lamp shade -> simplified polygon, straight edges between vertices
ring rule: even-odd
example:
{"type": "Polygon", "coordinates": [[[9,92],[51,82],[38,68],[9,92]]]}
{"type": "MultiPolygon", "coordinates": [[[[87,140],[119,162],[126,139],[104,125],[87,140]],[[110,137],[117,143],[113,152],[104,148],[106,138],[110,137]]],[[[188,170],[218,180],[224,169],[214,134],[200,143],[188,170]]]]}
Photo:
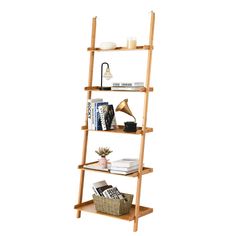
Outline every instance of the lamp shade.
{"type": "Polygon", "coordinates": [[[110,68],[106,68],[106,70],[103,76],[104,78],[108,79],[108,80],[112,78],[112,75],[110,71],[110,68]]]}

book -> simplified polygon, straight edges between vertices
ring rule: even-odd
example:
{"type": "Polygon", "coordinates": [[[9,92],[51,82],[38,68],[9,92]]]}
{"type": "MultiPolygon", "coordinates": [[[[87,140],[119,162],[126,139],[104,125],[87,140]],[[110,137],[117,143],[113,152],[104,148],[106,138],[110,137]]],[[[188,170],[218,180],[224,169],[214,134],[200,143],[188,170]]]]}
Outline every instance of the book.
{"type": "Polygon", "coordinates": [[[95,105],[95,130],[102,130],[102,128],[100,116],[99,112],[98,108],[99,110],[99,106],[104,105],[108,105],[108,102],[97,102],[95,105]]]}
{"type": "Polygon", "coordinates": [[[105,114],[107,110],[108,106],[109,105],[102,105],[98,107],[99,111],[100,117],[101,122],[102,130],[107,130],[106,124],[105,121],[105,114]]]}
{"type": "Polygon", "coordinates": [[[99,194],[95,187],[93,185],[92,188],[95,194],[98,195],[99,195],[99,194]]]}
{"type": "Polygon", "coordinates": [[[134,171],[138,170],[139,165],[137,165],[129,167],[121,167],[117,166],[119,167],[113,165],[113,166],[110,167],[110,170],[115,171],[119,171],[126,172],[136,170],[134,171]]]}
{"type": "Polygon", "coordinates": [[[118,187],[110,187],[112,188],[107,188],[103,193],[104,196],[108,198],[115,199],[124,199],[124,197],[122,193],[120,193],[118,189],[116,188],[118,187]]]}
{"type": "Polygon", "coordinates": [[[101,122],[102,130],[108,130],[115,129],[117,125],[116,122],[115,114],[114,110],[113,105],[109,104],[111,105],[103,105],[99,106],[99,110],[100,118],[101,122]]]}
{"type": "Polygon", "coordinates": [[[137,165],[138,165],[138,161],[139,161],[138,159],[134,159],[124,158],[125,159],[121,159],[116,161],[111,162],[111,168],[115,166],[118,167],[131,167],[137,165]]]}
{"type": "Polygon", "coordinates": [[[112,87],[142,87],[144,86],[144,82],[113,82],[112,85],[112,87]]]}
{"type": "Polygon", "coordinates": [[[96,98],[94,99],[89,99],[87,105],[88,121],[88,129],[93,130],[93,111],[94,103],[99,102],[100,102],[104,99],[96,98]]]}
{"type": "Polygon", "coordinates": [[[128,171],[113,170],[111,168],[110,173],[117,174],[126,175],[136,172],[138,169],[139,168],[128,171]]]}
{"type": "Polygon", "coordinates": [[[98,190],[105,186],[108,186],[105,180],[100,181],[95,183],[94,182],[92,188],[94,191],[96,195],[103,196],[100,194],[101,190],[98,190]]]}
{"type": "Polygon", "coordinates": [[[93,183],[93,187],[98,188],[104,186],[108,185],[107,184],[105,180],[101,180],[103,181],[100,181],[93,183]]]}
{"type": "Polygon", "coordinates": [[[141,90],[145,88],[142,86],[137,86],[133,87],[135,86],[130,87],[120,86],[118,87],[111,87],[111,90],[114,91],[124,90],[128,91],[132,91],[141,90]]]}
{"type": "Polygon", "coordinates": [[[99,194],[101,196],[106,197],[104,193],[105,190],[112,188],[112,185],[108,185],[104,186],[101,187],[97,188],[96,189],[96,190],[99,194]]]}

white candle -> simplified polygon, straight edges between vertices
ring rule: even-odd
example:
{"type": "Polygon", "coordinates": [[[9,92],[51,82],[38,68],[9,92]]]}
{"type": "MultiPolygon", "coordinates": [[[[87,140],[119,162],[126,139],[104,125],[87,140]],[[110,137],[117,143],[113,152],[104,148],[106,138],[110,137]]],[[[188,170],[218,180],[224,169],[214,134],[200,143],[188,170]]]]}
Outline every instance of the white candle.
{"type": "Polygon", "coordinates": [[[128,38],[127,43],[127,48],[131,49],[135,49],[137,45],[137,42],[135,38],[128,38]]]}

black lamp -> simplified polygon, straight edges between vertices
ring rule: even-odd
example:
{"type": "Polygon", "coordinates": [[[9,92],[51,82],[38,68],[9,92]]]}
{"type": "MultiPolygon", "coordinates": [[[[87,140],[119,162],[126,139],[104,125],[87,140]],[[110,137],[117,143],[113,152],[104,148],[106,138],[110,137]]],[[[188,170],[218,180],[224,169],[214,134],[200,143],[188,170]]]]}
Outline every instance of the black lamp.
{"type": "Polygon", "coordinates": [[[112,78],[112,75],[110,71],[109,64],[107,62],[103,62],[101,65],[101,85],[100,90],[111,90],[111,87],[104,87],[103,84],[103,77],[108,80],[112,78]],[[105,72],[103,75],[103,66],[106,65],[107,67],[105,72]]]}

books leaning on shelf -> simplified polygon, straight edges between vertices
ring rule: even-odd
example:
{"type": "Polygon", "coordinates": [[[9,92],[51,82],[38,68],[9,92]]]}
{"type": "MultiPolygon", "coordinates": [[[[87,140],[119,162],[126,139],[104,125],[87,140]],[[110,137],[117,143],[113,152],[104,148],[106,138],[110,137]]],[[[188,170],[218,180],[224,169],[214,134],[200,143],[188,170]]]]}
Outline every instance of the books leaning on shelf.
{"type": "Polygon", "coordinates": [[[112,185],[108,185],[105,180],[102,181],[100,181],[93,184],[93,187],[92,187],[96,195],[101,196],[108,198],[115,199],[124,199],[124,195],[118,191],[117,187],[113,187],[112,185]]]}
{"type": "Polygon", "coordinates": [[[99,98],[95,98],[97,99],[89,99],[88,102],[87,106],[88,120],[88,129],[91,130],[108,130],[115,129],[116,127],[116,123],[115,114],[113,106],[113,105],[107,103],[109,102],[103,102],[103,99],[99,98]]]}
{"type": "Polygon", "coordinates": [[[138,159],[122,159],[120,160],[119,160],[111,162],[110,169],[110,173],[126,175],[133,173],[137,171],[139,166],[138,161],[138,159]]]}
{"type": "Polygon", "coordinates": [[[138,90],[144,88],[144,83],[142,82],[114,82],[112,85],[111,90],[115,91],[118,90],[116,91],[121,90],[128,90],[126,91],[134,90],[138,90]]]}

